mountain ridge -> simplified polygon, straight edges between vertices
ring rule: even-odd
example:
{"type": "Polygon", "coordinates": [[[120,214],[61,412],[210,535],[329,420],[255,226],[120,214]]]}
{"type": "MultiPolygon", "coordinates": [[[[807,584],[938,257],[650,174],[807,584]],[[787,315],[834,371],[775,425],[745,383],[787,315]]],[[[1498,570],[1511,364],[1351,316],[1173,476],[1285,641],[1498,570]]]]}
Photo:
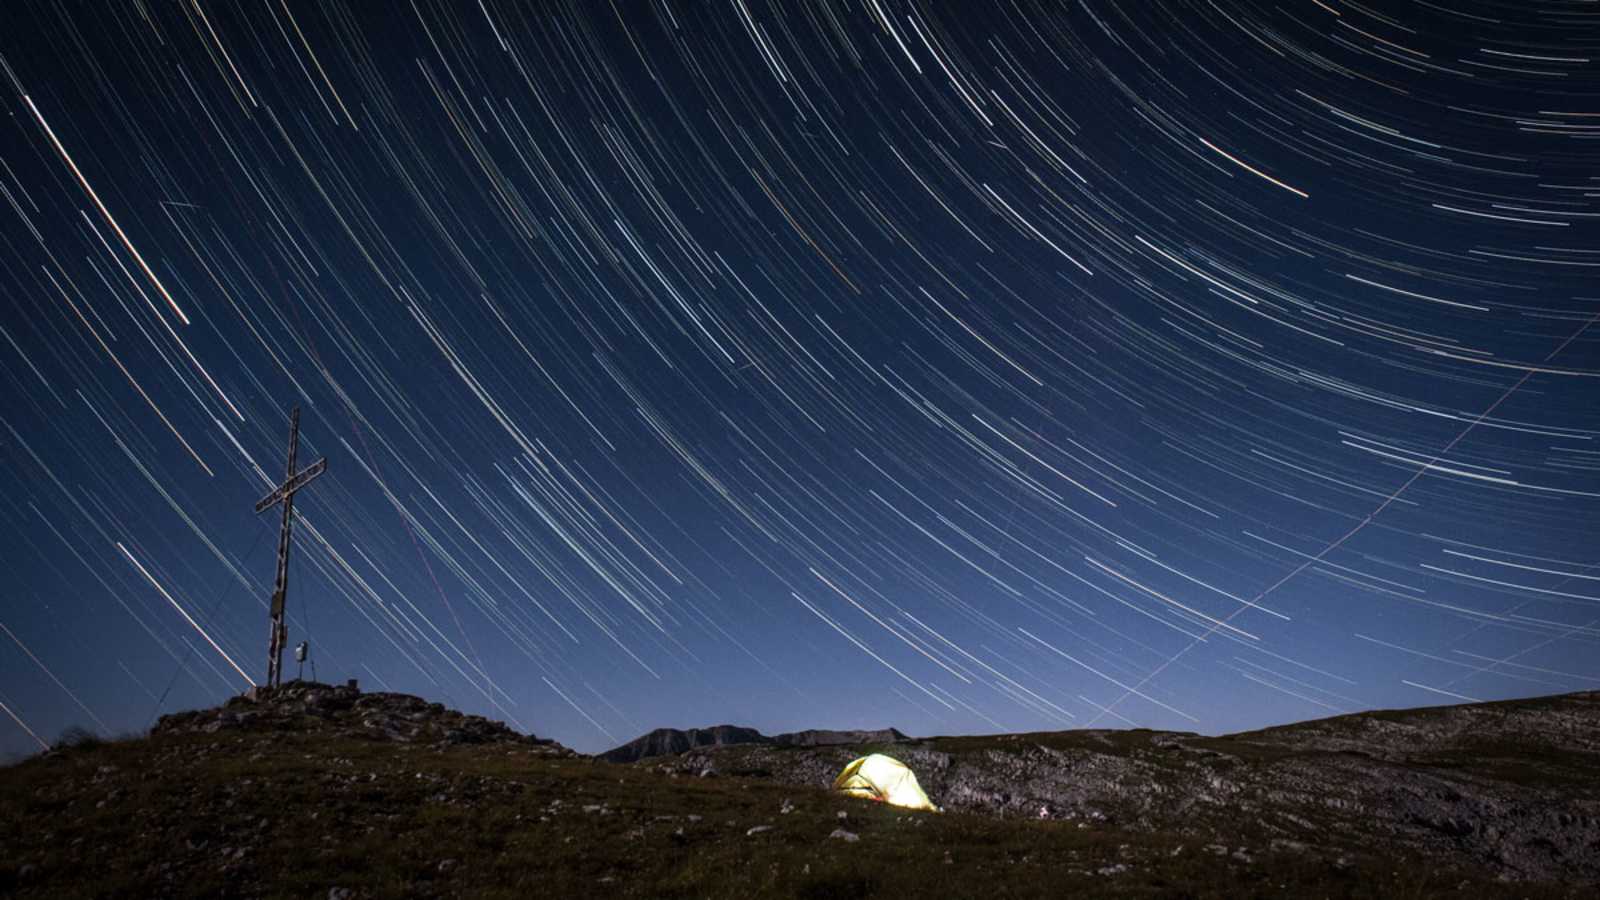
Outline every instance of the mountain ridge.
{"type": "Polygon", "coordinates": [[[911,739],[894,727],[871,730],[810,729],[767,736],[755,728],[723,724],[701,728],[678,729],[666,727],[654,729],[627,743],[597,754],[595,758],[614,763],[631,763],[655,757],[680,755],[698,749],[746,744],[786,747],[806,747],[869,743],[898,743],[911,739]]]}

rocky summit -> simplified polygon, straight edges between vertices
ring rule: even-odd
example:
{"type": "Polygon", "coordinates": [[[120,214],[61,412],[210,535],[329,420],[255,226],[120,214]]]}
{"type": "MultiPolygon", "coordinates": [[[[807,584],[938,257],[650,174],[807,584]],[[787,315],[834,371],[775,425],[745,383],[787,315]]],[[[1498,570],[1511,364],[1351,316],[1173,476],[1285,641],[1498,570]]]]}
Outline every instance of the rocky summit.
{"type": "Polygon", "coordinates": [[[1600,884],[1600,694],[1590,693],[1433,709],[1366,713],[1223,737],[1138,730],[911,738],[892,730],[857,733],[855,743],[832,743],[847,732],[796,733],[613,764],[416,697],[297,682],[204,710],[165,716],[148,736],[108,741],[83,734],[0,772],[0,895],[28,897],[614,897],[669,898],[826,897],[1447,897],[1590,898],[1600,884]],[[940,812],[911,811],[827,790],[845,761],[872,751],[909,763],[940,812]]]}
{"type": "Polygon", "coordinates": [[[413,744],[437,745],[509,743],[533,747],[550,756],[573,756],[577,754],[554,741],[518,733],[501,722],[462,713],[412,695],[384,692],[362,693],[354,681],[338,687],[317,682],[294,681],[276,688],[258,687],[227,701],[222,707],[163,715],[151,731],[152,736],[175,734],[213,734],[232,731],[311,734],[413,744]]]}

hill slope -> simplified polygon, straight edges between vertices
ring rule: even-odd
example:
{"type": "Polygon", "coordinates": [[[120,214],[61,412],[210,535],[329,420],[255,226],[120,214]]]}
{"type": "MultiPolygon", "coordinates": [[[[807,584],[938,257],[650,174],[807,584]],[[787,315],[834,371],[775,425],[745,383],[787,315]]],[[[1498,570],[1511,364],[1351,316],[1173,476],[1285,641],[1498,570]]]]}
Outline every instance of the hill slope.
{"type": "Polygon", "coordinates": [[[387,896],[885,897],[914,896],[1467,896],[1592,897],[1597,850],[1597,696],[1593,694],[1472,707],[1365,715],[1224,738],[1139,732],[1091,732],[936,739],[888,746],[914,766],[945,815],[907,812],[814,789],[835,761],[868,748],[738,745],[633,765],[609,765],[414,698],[293,684],[260,699],[165,719],[149,738],[62,748],[0,771],[0,893],[22,896],[366,897],[387,896]],[[1503,861],[1468,852],[1479,831],[1460,827],[1498,819],[1552,823],[1543,864],[1521,864],[1524,842],[1502,833],[1503,861]],[[1461,805],[1455,825],[1445,819],[1439,846],[1394,840],[1386,830],[1422,801],[1461,805]],[[1374,794],[1355,786],[1375,779],[1392,787],[1374,794]],[[1039,820],[1035,802],[1056,803],[1039,820]]]}

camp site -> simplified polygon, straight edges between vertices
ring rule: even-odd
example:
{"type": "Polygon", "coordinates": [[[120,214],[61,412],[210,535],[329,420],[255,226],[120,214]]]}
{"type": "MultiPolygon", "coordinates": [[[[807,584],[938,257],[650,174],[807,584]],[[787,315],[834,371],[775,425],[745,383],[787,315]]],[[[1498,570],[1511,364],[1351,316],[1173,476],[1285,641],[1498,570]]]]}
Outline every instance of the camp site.
{"type": "Polygon", "coordinates": [[[1600,0],[0,0],[0,900],[522,900],[1492,898],[1600,897],[1600,0]]]}

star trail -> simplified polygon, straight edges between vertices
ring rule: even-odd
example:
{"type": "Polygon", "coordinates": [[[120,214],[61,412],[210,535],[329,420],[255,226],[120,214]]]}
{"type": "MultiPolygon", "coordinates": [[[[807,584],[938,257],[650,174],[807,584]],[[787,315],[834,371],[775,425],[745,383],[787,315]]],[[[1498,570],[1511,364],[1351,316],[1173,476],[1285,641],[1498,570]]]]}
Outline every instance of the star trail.
{"type": "Polygon", "coordinates": [[[1112,2],[562,2],[174,3],[8,3],[0,14],[0,364],[1,752],[31,753],[72,725],[132,733],[165,712],[218,703],[264,677],[277,519],[250,510],[282,477],[289,408],[301,406],[301,459],[329,458],[328,472],[299,495],[288,601],[289,645],[311,641],[305,676],[424,695],[595,752],[659,726],[896,727],[915,734],[1137,726],[1223,732],[1352,711],[1537,695],[1600,687],[1600,11],[1590,2],[1112,2]]]}

